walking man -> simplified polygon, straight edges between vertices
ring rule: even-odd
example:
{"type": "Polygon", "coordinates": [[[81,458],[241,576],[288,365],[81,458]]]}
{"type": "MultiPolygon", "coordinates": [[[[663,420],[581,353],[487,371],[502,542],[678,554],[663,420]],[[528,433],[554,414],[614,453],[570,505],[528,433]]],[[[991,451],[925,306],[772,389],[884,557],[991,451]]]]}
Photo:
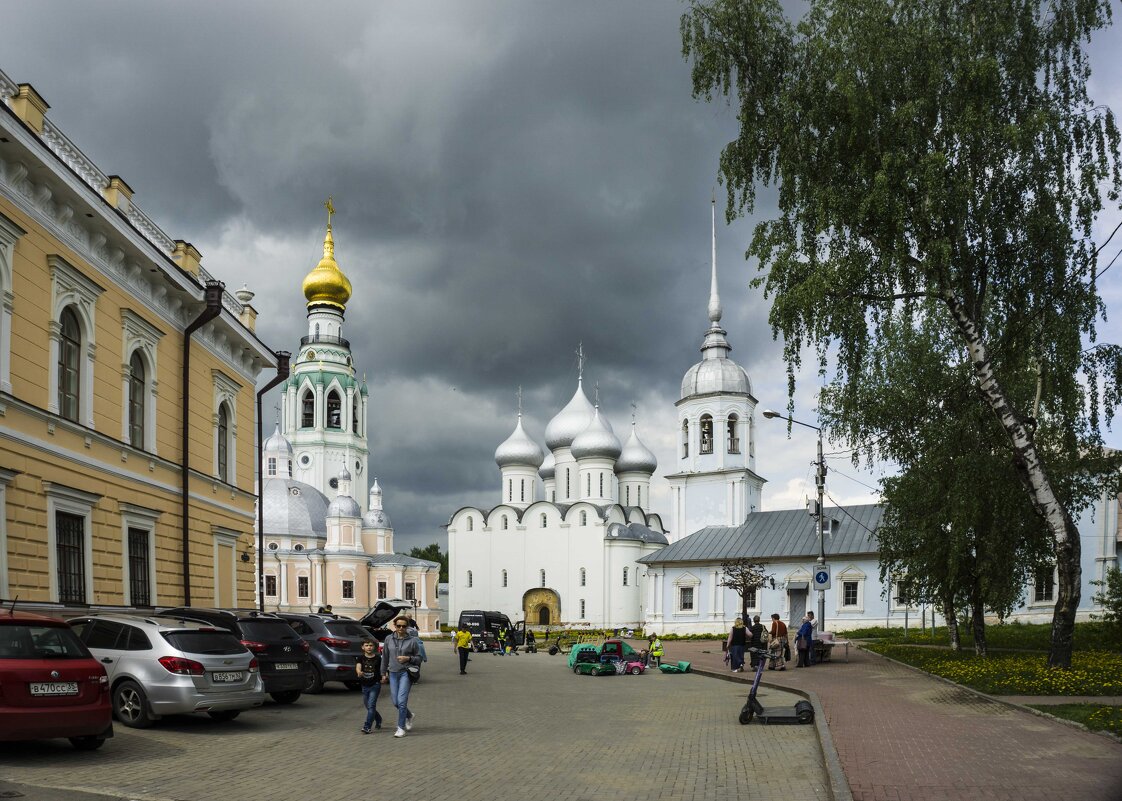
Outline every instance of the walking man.
{"type": "Polygon", "coordinates": [[[785,649],[789,648],[787,626],[780,618],[779,613],[772,613],[768,647],[771,656],[769,660],[768,670],[775,669],[777,664],[779,670],[786,670],[785,649]]]}
{"type": "Polygon", "coordinates": [[[391,698],[398,711],[397,729],[394,736],[398,738],[404,737],[407,731],[412,731],[415,716],[408,710],[408,700],[411,687],[411,681],[408,668],[412,666],[419,669],[421,661],[419,639],[415,636],[408,633],[409,619],[402,614],[393,620],[394,633],[386,638],[383,648],[382,682],[389,684],[391,698]]]}

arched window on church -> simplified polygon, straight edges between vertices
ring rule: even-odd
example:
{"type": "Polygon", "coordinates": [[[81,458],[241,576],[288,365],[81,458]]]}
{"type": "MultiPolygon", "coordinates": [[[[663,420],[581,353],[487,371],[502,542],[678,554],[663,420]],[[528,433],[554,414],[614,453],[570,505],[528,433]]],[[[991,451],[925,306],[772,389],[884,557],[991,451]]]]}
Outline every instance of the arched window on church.
{"type": "Polygon", "coordinates": [[[504,569],[501,574],[502,580],[501,586],[505,589],[508,585],[508,572],[504,569]]]}
{"type": "Polygon", "coordinates": [[[727,420],[727,452],[730,454],[740,454],[740,442],[738,434],[739,417],[734,413],[730,413],[727,420]]]}
{"type": "Polygon", "coordinates": [[[467,587],[471,588],[473,585],[473,574],[471,570],[467,570],[467,587]]]}
{"type": "Polygon", "coordinates": [[[699,454],[713,454],[713,419],[711,415],[705,414],[700,419],[700,439],[699,454]]]}
{"type": "Polygon", "coordinates": [[[317,340],[319,339],[320,333],[320,324],[316,322],[314,329],[314,335],[317,340]]]}
{"type": "Polygon", "coordinates": [[[628,586],[629,571],[629,567],[623,567],[623,586],[628,586]]]}
{"type": "Polygon", "coordinates": [[[501,516],[501,530],[508,530],[508,518],[505,514],[501,516]]]}
{"type": "Polygon", "coordinates": [[[583,526],[587,526],[587,512],[582,510],[579,515],[579,525],[583,527],[583,526]]]}
{"type": "Polygon", "coordinates": [[[301,428],[311,428],[315,426],[314,417],[314,397],[313,392],[309,389],[303,394],[301,402],[301,428]]]}
{"type": "Polygon", "coordinates": [[[599,497],[604,497],[604,474],[601,472],[599,476],[599,497]]]}
{"type": "Polygon", "coordinates": [[[513,490],[513,480],[508,478],[508,499],[507,497],[508,502],[512,502],[513,490]]]}
{"type": "Polygon", "coordinates": [[[586,569],[582,567],[580,570],[579,576],[580,586],[586,586],[586,569]]]}
{"type": "Polygon", "coordinates": [[[269,457],[267,461],[267,476],[276,476],[277,472],[277,461],[276,457],[269,457]]]}
{"type": "Polygon", "coordinates": [[[591,475],[586,473],[586,488],[585,493],[586,497],[591,497],[591,475]]]}
{"type": "Polygon", "coordinates": [[[566,468],[565,473],[565,493],[567,498],[571,497],[570,472],[569,468],[566,468]]]}
{"type": "Polygon", "coordinates": [[[469,516],[466,519],[466,531],[472,531],[474,526],[474,522],[473,517],[469,516]]]}
{"type": "Polygon", "coordinates": [[[625,505],[630,506],[630,485],[625,485],[625,505]]]}
{"type": "Polygon", "coordinates": [[[540,586],[545,589],[546,586],[546,572],[543,568],[540,572],[540,586]]]}
{"type": "Polygon", "coordinates": [[[685,458],[689,456],[689,425],[688,420],[684,420],[682,424],[682,436],[681,440],[682,450],[682,457],[685,458]]]}
{"type": "Polygon", "coordinates": [[[327,397],[327,417],[326,424],[329,429],[342,430],[341,413],[341,399],[337,391],[333,389],[329,393],[327,397]]]}
{"type": "Polygon", "coordinates": [[[540,516],[540,527],[544,529],[547,527],[547,516],[544,512],[540,516]]]}
{"type": "Polygon", "coordinates": [[[357,394],[353,397],[352,412],[352,433],[359,434],[358,413],[358,409],[361,402],[357,394]]]}

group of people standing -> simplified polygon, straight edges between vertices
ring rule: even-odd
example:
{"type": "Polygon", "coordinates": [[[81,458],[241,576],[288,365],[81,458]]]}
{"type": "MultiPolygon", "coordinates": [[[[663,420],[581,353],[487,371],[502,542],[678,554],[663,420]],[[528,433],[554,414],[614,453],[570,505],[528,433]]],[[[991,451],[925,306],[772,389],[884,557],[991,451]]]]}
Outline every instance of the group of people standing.
{"type": "MultiPolygon", "coordinates": [[[[777,613],[772,613],[770,627],[766,632],[759,615],[753,616],[750,625],[746,625],[743,618],[737,618],[725,642],[727,657],[732,672],[743,672],[746,649],[750,658],[750,668],[756,668],[761,657],[754,649],[762,649],[766,646],[769,653],[765,658],[769,661],[767,670],[786,670],[787,663],[791,658],[788,628],[777,613]]],[[[812,612],[808,612],[802,619],[796,634],[797,667],[809,666],[814,663],[813,641],[815,637],[816,623],[812,612]]]]}

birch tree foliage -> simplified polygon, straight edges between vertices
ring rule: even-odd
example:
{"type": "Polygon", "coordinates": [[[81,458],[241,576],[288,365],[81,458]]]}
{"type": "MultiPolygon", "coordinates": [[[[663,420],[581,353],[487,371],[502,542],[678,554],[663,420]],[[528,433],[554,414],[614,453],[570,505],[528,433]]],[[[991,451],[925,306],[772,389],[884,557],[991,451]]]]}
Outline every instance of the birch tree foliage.
{"type": "Polygon", "coordinates": [[[1070,665],[1071,637],[1079,594],[1079,545],[1072,516],[1052,486],[1045,454],[1037,444],[1033,408],[1067,426],[1052,448],[1099,447],[1099,424],[1109,423],[1119,399],[1121,351],[1111,345],[1086,350],[1106,312],[1096,285],[1097,255],[1091,229],[1105,202],[1117,203],[1120,187],[1118,130],[1111,110],[1095,106],[1087,92],[1089,68],[1084,48],[1092,33],[1110,24],[1110,6],[1099,0],[900,0],[816,0],[799,20],[789,20],[777,0],[713,0],[692,3],[682,18],[683,53],[691,63],[694,97],[728,101],[737,111],[738,135],[720,154],[720,175],[728,190],[727,217],[753,212],[759,186],[774,185],[778,210],[757,224],[746,256],[759,262],[756,282],[772,300],[770,324],[783,337],[790,392],[805,348],[813,349],[824,371],[831,353],[835,395],[851,412],[830,433],[858,443],[900,421],[874,419],[845,398],[856,391],[864,372],[886,362],[898,330],[919,330],[968,364],[981,402],[999,421],[1020,480],[1055,541],[1060,573],[1050,664],[1070,665]],[[1031,368],[1039,378],[1040,404],[1005,390],[1009,372],[1031,368]]]}

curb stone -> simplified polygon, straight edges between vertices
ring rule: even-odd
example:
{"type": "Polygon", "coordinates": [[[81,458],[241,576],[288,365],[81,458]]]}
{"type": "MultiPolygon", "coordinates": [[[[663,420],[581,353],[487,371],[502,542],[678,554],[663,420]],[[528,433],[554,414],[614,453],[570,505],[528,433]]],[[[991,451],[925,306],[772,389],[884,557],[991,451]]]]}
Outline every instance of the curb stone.
{"type": "MultiPolygon", "coordinates": [[[[761,681],[759,686],[803,697],[813,705],[815,716],[814,723],[823,757],[824,765],[829,781],[830,794],[833,801],[853,801],[853,797],[828,726],[824,710],[816,693],[798,688],[772,684],[768,682],[761,681]]],[[[743,674],[735,676],[705,668],[691,667],[691,672],[706,677],[735,683],[750,684],[743,674]]]]}
{"type": "Polygon", "coordinates": [[[1024,712],[1053,720],[1074,728],[1096,735],[1102,736],[1122,745],[1122,737],[1106,731],[1093,730],[1081,723],[1056,716],[1035,708],[1006,700],[998,696],[991,695],[959,683],[880,653],[865,648],[855,643],[857,648],[885,660],[923,674],[984,699],[1024,712]]]}

